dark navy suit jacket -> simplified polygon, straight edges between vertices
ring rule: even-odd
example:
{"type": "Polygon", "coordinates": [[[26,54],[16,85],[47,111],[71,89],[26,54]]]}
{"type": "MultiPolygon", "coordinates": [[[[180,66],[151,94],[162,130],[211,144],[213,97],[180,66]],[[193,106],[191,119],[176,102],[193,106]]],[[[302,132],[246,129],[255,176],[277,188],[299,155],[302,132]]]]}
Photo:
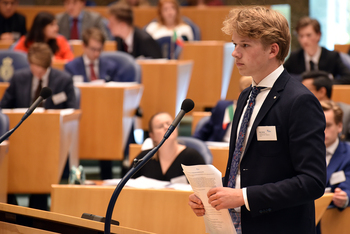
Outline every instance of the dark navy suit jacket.
{"type": "MultiPolygon", "coordinates": [[[[330,51],[322,47],[321,55],[319,60],[318,69],[333,74],[334,78],[335,78],[334,83],[339,84],[350,84],[350,72],[349,70],[342,61],[338,52],[334,51],[330,51]]],[[[285,69],[292,75],[300,75],[306,71],[305,63],[304,50],[300,49],[291,53],[290,57],[288,59],[284,64],[285,69]]]]}
{"type": "Polygon", "coordinates": [[[225,100],[220,100],[214,108],[213,107],[212,113],[210,118],[199,130],[194,133],[193,137],[205,141],[222,141],[223,138],[228,128],[230,128],[231,124],[228,125],[226,129],[223,129],[222,125],[225,112],[225,111],[228,106],[233,104],[233,101],[225,100]]]}
{"type": "Polygon", "coordinates": [[[331,159],[327,167],[327,183],[326,187],[331,187],[331,191],[334,192],[335,188],[339,187],[340,188],[347,193],[347,194],[350,199],[350,146],[348,143],[340,141],[338,146],[331,159]],[[330,185],[329,180],[332,174],[339,171],[343,171],[342,170],[344,171],[346,177],[346,181],[334,185],[330,185]]]}
{"type": "MultiPolygon", "coordinates": [[[[63,71],[57,70],[52,67],[50,72],[49,77],[48,87],[52,90],[52,94],[53,95],[44,101],[44,105],[45,109],[57,109],[74,108],[76,100],[73,83],[71,76],[67,73],[63,71]],[[56,105],[52,102],[52,97],[53,96],[62,92],[65,92],[67,100],[56,105]]],[[[29,68],[25,68],[15,72],[10,82],[10,86],[6,90],[0,104],[2,108],[26,108],[30,107],[32,103],[31,99],[32,81],[33,76],[29,68]]]]}
{"type": "MultiPolygon", "coordinates": [[[[112,81],[123,81],[118,79],[117,74],[117,67],[114,63],[114,62],[106,58],[100,57],[99,60],[99,79],[103,79],[107,82],[112,81]]],[[[84,82],[88,82],[91,80],[87,77],[86,73],[84,61],[82,57],[78,57],[73,60],[65,65],[65,70],[73,76],[76,75],[82,75],[84,78],[84,82]]]]}
{"type": "MultiPolygon", "coordinates": [[[[314,200],[323,195],[325,189],[326,177],[325,149],[324,140],[325,118],[319,102],[311,92],[298,81],[291,76],[284,70],[272,87],[253,123],[246,145],[244,154],[240,164],[241,188],[247,188],[247,195],[250,211],[244,206],[241,207],[242,234],[269,234],[273,233],[294,234],[306,234],[315,233],[315,215],[314,200]],[[257,141],[257,126],[276,126],[277,141],[257,141]]],[[[241,94],[238,100],[232,127],[228,164],[224,181],[224,187],[228,184],[232,158],[235,146],[239,121],[252,88],[247,88],[241,94]]]]}

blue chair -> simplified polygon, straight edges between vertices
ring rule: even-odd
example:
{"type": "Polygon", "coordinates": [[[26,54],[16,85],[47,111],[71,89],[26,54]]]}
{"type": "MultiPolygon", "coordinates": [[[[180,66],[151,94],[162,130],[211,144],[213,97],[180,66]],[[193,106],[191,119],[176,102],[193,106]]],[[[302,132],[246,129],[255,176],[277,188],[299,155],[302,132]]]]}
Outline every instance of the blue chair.
{"type": "Polygon", "coordinates": [[[125,81],[141,83],[141,69],[140,65],[136,63],[134,57],[127,53],[119,51],[111,51],[107,52],[102,52],[101,57],[109,58],[115,62],[117,69],[117,75],[121,80],[125,81]]]}
{"type": "Polygon", "coordinates": [[[189,18],[185,16],[182,16],[182,20],[191,27],[193,32],[195,42],[196,41],[202,40],[201,39],[201,35],[200,28],[189,18]]]}
{"type": "Polygon", "coordinates": [[[0,50],[0,81],[3,82],[8,82],[12,78],[14,71],[24,68],[28,68],[29,64],[27,58],[27,54],[22,52],[10,50],[0,50]]]}
{"type": "Polygon", "coordinates": [[[212,164],[213,157],[210,150],[204,142],[198,139],[191,137],[180,136],[177,138],[179,143],[196,150],[202,155],[207,165],[208,164],[212,164]]]}

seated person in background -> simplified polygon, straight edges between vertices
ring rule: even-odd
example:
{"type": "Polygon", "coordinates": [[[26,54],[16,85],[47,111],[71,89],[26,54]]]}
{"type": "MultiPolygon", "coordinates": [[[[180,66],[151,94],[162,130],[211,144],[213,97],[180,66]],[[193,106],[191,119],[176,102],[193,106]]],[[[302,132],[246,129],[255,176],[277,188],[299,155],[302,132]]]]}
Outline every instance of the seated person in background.
{"type": "Polygon", "coordinates": [[[8,40],[15,41],[19,39],[19,38],[27,33],[26,26],[26,18],[22,15],[16,12],[16,11],[18,4],[18,0],[0,0],[0,40],[8,40]]]}
{"type": "Polygon", "coordinates": [[[296,31],[298,34],[298,41],[302,48],[297,51],[292,52],[289,58],[284,64],[285,69],[292,75],[301,75],[302,72],[313,70],[320,70],[325,71],[332,74],[334,78],[334,83],[339,84],[350,84],[350,73],[349,69],[345,66],[340,57],[339,53],[335,51],[330,51],[325,48],[318,45],[321,37],[321,30],[319,22],[317,20],[306,17],[302,17],[299,21],[296,27],[296,31]]]}
{"type": "Polygon", "coordinates": [[[186,0],[182,1],[181,0],[181,5],[184,6],[196,6],[200,7],[211,6],[220,6],[224,5],[222,1],[223,0],[186,0]]]}
{"type": "Polygon", "coordinates": [[[57,14],[56,18],[59,26],[59,33],[64,36],[67,40],[76,39],[82,39],[82,32],[86,29],[92,27],[96,27],[101,29],[106,38],[107,36],[106,27],[100,14],[90,11],[85,11],[84,9],[86,4],[86,0],[64,0],[63,5],[65,9],[65,12],[57,14]]]}
{"type": "Polygon", "coordinates": [[[326,187],[330,187],[332,192],[334,192],[333,201],[333,205],[337,207],[342,209],[346,208],[349,204],[350,188],[350,146],[348,143],[341,141],[338,137],[342,130],[342,119],[343,113],[341,109],[338,105],[333,102],[329,101],[321,101],[321,105],[323,109],[325,116],[326,121],[325,138],[326,151],[327,175],[327,183],[326,187]],[[340,182],[338,181],[332,181],[331,174],[342,171],[345,178],[345,180],[340,182]]]}
{"type": "Polygon", "coordinates": [[[158,21],[152,22],[147,26],[145,30],[156,40],[163,37],[169,37],[167,36],[173,37],[175,31],[177,37],[182,37],[183,40],[189,41],[193,41],[194,37],[193,33],[192,28],[181,20],[180,9],[177,0],[160,0],[158,3],[157,13],[158,15],[158,21]]]}
{"type": "MultiPolygon", "coordinates": [[[[143,176],[154,179],[165,181],[169,181],[174,178],[184,176],[183,170],[180,164],[189,165],[205,164],[204,158],[195,150],[179,144],[177,141],[177,132],[176,128],[159,150],[150,161],[145,164],[132,178],[136,178],[143,176]]],[[[149,122],[149,135],[155,146],[159,144],[167,130],[173,121],[172,117],[167,113],[162,112],[152,116],[149,122]]],[[[136,159],[140,159],[146,155],[150,150],[140,152],[136,159]]]]}
{"type": "Polygon", "coordinates": [[[162,58],[161,50],[158,44],[148,33],[141,29],[133,25],[133,12],[131,7],[125,4],[120,3],[116,3],[109,8],[109,28],[112,34],[112,35],[116,37],[117,45],[117,50],[129,53],[136,58],[140,57],[153,58],[162,58]]]}
{"type": "MultiPolygon", "coordinates": [[[[309,71],[302,74],[302,81],[303,85],[309,89],[316,97],[320,101],[331,101],[333,82],[329,77],[333,75],[323,71],[309,71]]],[[[350,105],[348,104],[340,102],[336,104],[341,108],[344,113],[342,119],[343,119],[342,136],[345,140],[350,141],[350,105]]]]}
{"type": "Polygon", "coordinates": [[[52,91],[52,96],[45,100],[43,106],[47,109],[55,109],[74,108],[76,100],[73,84],[71,76],[67,73],[50,67],[51,66],[52,52],[49,46],[45,43],[33,43],[29,49],[28,54],[28,61],[30,65],[30,68],[26,68],[15,71],[9,86],[6,90],[0,104],[1,108],[28,108],[36,100],[40,93],[42,87],[49,87],[52,91]]]}
{"type": "Polygon", "coordinates": [[[14,50],[18,50],[22,51],[27,52],[29,48],[33,43],[38,42],[42,42],[47,44],[50,48],[55,59],[60,60],[73,60],[74,56],[71,50],[71,48],[67,40],[63,36],[58,34],[58,26],[55,17],[51,13],[45,12],[39,12],[34,19],[33,24],[31,28],[26,36],[22,36],[17,43],[14,48],[14,50]]]}
{"type": "Polygon", "coordinates": [[[83,32],[83,42],[84,54],[80,57],[76,58],[70,62],[65,65],[65,70],[73,76],[79,75],[84,77],[84,82],[94,81],[98,79],[102,79],[106,81],[119,81],[117,75],[117,70],[115,64],[107,58],[100,57],[106,39],[105,36],[100,29],[93,27],[88,29],[83,32]]]}
{"type": "MultiPolygon", "coordinates": [[[[231,133],[231,124],[236,106],[236,100],[232,101],[233,100],[219,100],[216,106],[212,109],[212,113],[209,120],[199,129],[195,131],[193,137],[205,141],[229,142],[231,133]]],[[[249,76],[241,76],[239,84],[241,92],[242,91],[251,85],[253,79],[249,76]]]]}
{"type": "MultiPolygon", "coordinates": [[[[76,100],[74,91],[73,82],[71,76],[65,72],[51,68],[52,51],[46,43],[33,43],[29,49],[28,54],[28,60],[31,68],[25,68],[15,71],[14,75],[11,80],[9,85],[4,94],[0,103],[1,108],[29,108],[34,101],[39,97],[42,87],[49,87],[52,91],[52,96],[46,99],[43,103],[44,109],[55,109],[74,108],[76,100]]],[[[48,198],[47,194],[34,194],[30,196],[29,203],[29,207],[44,210],[48,210],[47,198],[48,198]]],[[[9,194],[8,198],[9,204],[17,204],[16,198],[13,194],[9,194]]]]}
{"type": "Polygon", "coordinates": [[[141,7],[150,6],[150,4],[148,0],[120,0],[118,1],[112,2],[110,5],[117,3],[122,3],[127,4],[132,7],[141,7]]]}

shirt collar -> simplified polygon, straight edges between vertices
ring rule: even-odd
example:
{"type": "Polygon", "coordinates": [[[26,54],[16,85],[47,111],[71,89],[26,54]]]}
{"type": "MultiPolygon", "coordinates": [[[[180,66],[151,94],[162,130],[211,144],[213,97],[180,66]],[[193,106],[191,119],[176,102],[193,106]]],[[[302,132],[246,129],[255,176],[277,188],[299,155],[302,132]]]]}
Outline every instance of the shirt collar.
{"type": "Polygon", "coordinates": [[[84,53],[82,57],[83,59],[84,65],[86,66],[90,66],[91,63],[95,64],[94,65],[94,66],[98,65],[99,59],[97,59],[93,62],[91,62],[91,61],[84,53]]]}
{"type": "Polygon", "coordinates": [[[319,45],[316,52],[312,57],[305,52],[307,51],[304,51],[305,62],[306,60],[307,64],[309,61],[313,61],[315,63],[313,64],[318,64],[318,62],[320,58],[322,50],[320,46],[319,45]]]}
{"type": "MultiPolygon", "coordinates": [[[[42,79],[42,83],[44,84],[48,84],[48,80],[51,69],[50,67],[49,67],[41,79],[42,79]]],[[[33,75],[34,78],[39,80],[39,77],[37,77],[33,75]]]]}
{"type": "Polygon", "coordinates": [[[283,65],[280,65],[279,67],[267,76],[262,80],[260,82],[258,85],[255,82],[253,78],[252,81],[252,86],[263,87],[270,88],[270,90],[273,86],[275,82],[284,70],[284,69],[283,65]]]}
{"type": "MultiPolygon", "coordinates": [[[[79,22],[81,22],[84,14],[84,13],[83,9],[78,16],[77,18],[79,22]]],[[[70,21],[72,22],[74,18],[70,16],[69,17],[70,21]]]]}
{"type": "Polygon", "coordinates": [[[337,138],[335,142],[328,147],[326,149],[327,153],[328,153],[332,155],[334,154],[337,148],[339,143],[339,139],[337,138]]]}

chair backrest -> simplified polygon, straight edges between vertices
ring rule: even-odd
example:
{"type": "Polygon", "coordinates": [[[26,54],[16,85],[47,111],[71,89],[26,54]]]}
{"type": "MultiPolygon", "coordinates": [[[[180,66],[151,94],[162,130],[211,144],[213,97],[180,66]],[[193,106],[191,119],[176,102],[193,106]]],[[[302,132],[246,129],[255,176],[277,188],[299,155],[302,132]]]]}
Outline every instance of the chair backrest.
{"type": "Polygon", "coordinates": [[[81,93],[80,88],[79,88],[75,86],[74,85],[74,90],[76,99],[76,103],[75,104],[74,109],[80,109],[80,107],[81,93]]]}
{"type": "Polygon", "coordinates": [[[14,71],[24,68],[28,68],[29,64],[27,58],[27,54],[23,52],[16,51],[10,50],[0,50],[0,81],[4,81],[7,82],[12,78],[14,71]]]}
{"type": "Polygon", "coordinates": [[[345,66],[350,70],[350,55],[347,54],[342,52],[339,52],[340,56],[341,59],[345,66]]]}
{"type": "Polygon", "coordinates": [[[201,39],[201,34],[199,26],[194,23],[191,19],[185,16],[182,16],[182,20],[191,27],[193,32],[195,42],[196,41],[202,40],[201,39]]]}
{"type": "Polygon", "coordinates": [[[1,111],[0,114],[0,136],[1,136],[6,133],[9,129],[9,119],[7,115],[2,113],[1,111]]]}
{"type": "Polygon", "coordinates": [[[197,123],[195,127],[195,129],[193,133],[194,134],[198,132],[204,125],[206,123],[210,120],[210,116],[204,116],[204,117],[200,119],[197,123]]]}
{"type": "Polygon", "coordinates": [[[208,164],[212,164],[213,158],[211,152],[207,146],[204,142],[198,139],[191,137],[179,136],[177,139],[180,144],[183,144],[198,151],[203,157],[207,165],[208,164]]]}
{"type": "Polygon", "coordinates": [[[102,52],[101,57],[105,57],[110,59],[114,61],[116,65],[117,69],[117,77],[120,77],[121,80],[129,80],[141,83],[141,69],[140,65],[136,63],[136,61],[133,56],[127,53],[119,51],[111,51],[107,52],[102,52]]]}

